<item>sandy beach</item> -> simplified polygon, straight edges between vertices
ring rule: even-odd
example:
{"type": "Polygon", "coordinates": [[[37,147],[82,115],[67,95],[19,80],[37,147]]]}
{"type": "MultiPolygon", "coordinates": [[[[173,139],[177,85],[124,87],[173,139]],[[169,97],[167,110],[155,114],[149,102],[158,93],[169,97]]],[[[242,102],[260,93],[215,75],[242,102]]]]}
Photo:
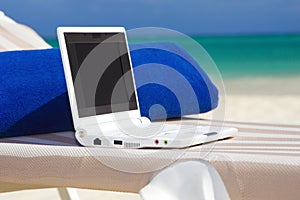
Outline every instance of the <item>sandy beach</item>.
{"type": "MultiPolygon", "coordinates": [[[[225,90],[226,88],[225,106],[225,119],[231,121],[257,122],[266,123],[293,124],[300,124],[300,75],[296,76],[282,77],[253,77],[224,80],[225,90]]],[[[211,113],[202,115],[210,118],[211,113]]]]}

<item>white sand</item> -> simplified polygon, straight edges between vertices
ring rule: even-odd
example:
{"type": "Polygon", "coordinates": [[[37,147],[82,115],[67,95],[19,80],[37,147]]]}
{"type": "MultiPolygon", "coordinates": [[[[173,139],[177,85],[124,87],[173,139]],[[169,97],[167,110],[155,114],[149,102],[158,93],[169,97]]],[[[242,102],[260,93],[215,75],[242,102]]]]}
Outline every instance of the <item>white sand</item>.
{"type": "Polygon", "coordinates": [[[225,81],[225,85],[227,93],[226,102],[226,120],[241,121],[266,122],[277,123],[300,124],[300,74],[290,77],[256,78],[248,78],[225,81]]]}
{"type": "MultiPolygon", "coordinates": [[[[252,122],[286,124],[300,124],[300,95],[253,95],[235,94],[227,95],[226,100],[225,115],[225,119],[229,121],[252,122]]],[[[211,119],[215,119],[211,112],[206,114],[200,115],[201,117],[211,119]]],[[[219,118],[216,119],[220,120],[219,118]]]]}
{"type": "Polygon", "coordinates": [[[225,79],[224,82],[225,88],[228,95],[237,94],[248,95],[246,96],[255,95],[282,95],[280,96],[289,95],[300,95],[300,73],[296,74],[293,74],[289,76],[275,77],[250,77],[242,78],[228,79],[230,80],[225,79]]]}

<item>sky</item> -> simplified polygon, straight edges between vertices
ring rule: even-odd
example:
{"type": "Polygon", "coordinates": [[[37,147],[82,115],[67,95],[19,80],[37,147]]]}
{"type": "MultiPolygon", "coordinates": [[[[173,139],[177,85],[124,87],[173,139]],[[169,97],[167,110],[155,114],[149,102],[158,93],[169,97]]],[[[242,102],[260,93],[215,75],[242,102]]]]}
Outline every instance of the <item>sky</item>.
{"type": "Polygon", "coordinates": [[[187,34],[216,35],[233,34],[237,35],[239,34],[300,33],[300,0],[212,0],[111,0],[25,0],[0,0],[0,9],[7,15],[19,22],[32,27],[40,34],[44,37],[55,37],[57,26],[124,26],[128,29],[143,27],[158,27],[169,28],[187,34]]]}

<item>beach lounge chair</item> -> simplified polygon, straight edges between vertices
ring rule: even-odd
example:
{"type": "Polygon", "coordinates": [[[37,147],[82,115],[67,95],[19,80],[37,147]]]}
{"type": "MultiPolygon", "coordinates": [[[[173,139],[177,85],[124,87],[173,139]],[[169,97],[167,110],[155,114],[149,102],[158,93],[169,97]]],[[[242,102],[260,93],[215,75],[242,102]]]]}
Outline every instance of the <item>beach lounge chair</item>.
{"type": "Polygon", "coordinates": [[[0,28],[0,42],[1,40],[0,47],[0,51],[15,50],[36,49],[42,49],[51,48],[51,46],[44,41],[35,31],[27,26],[20,24],[16,22],[12,19],[8,17],[0,10],[0,23],[1,21],[0,28]]]}
{"type": "MultiPolygon", "coordinates": [[[[213,166],[220,175],[231,199],[299,199],[300,193],[300,153],[299,149],[300,125],[290,125],[268,124],[233,122],[228,121],[222,125],[238,127],[240,131],[237,136],[231,139],[185,149],[183,155],[181,150],[163,150],[158,156],[147,156],[140,157],[133,153],[128,158],[128,152],[136,152],[136,150],[119,151],[112,149],[92,149],[79,146],[74,137],[74,132],[62,132],[7,138],[0,139],[0,192],[6,192],[19,190],[54,187],[59,188],[78,188],[97,189],[113,191],[132,192],[136,193],[142,191],[143,199],[147,199],[148,191],[155,191],[156,177],[162,181],[166,180],[163,175],[170,177],[170,182],[177,178],[185,182],[182,172],[175,177],[170,176],[168,169],[164,170],[158,167],[154,172],[152,166],[172,166],[179,171],[195,166],[202,172],[208,169],[206,175],[212,175],[207,180],[216,180],[210,182],[212,190],[208,194],[224,195],[222,199],[226,199],[227,192],[223,190],[222,183],[216,178],[214,170],[209,166],[213,166]],[[109,165],[113,164],[122,165],[123,172],[116,170],[109,165]],[[173,159],[176,153],[181,154],[180,158],[173,159]],[[134,173],[135,170],[139,171],[144,173],[134,173]],[[188,165],[180,165],[184,162],[188,165]],[[154,185],[152,189],[146,189],[154,185]]],[[[31,43],[30,45],[20,42],[20,36],[12,35],[7,37],[10,33],[1,28],[0,35],[6,34],[6,42],[0,44],[1,51],[8,50],[44,48],[51,47],[40,39],[40,43],[31,43]]],[[[199,124],[206,125],[212,123],[208,120],[200,119],[198,115],[183,117],[183,124],[199,124]]],[[[39,38],[37,34],[27,27],[17,24],[6,17],[0,12],[1,21],[5,18],[5,27],[21,27],[27,30],[32,37],[39,38]]],[[[61,197],[70,198],[70,194],[60,189],[61,197]]],[[[154,150],[137,150],[148,155],[154,150]]],[[[167,123],[175,123],[178,121],[171,121],[167,123]]]]}
{"type": "MultiPolygon", "coordinates": [[[[0,139],[0,164],[1,168],[0,181],[0,192],[15,191],[15,190],[54,187],[61,188],[66,187],[96,189],[137,193],[146,186],[156,172],[145,170],[145,173],[133,173],[129,170],[140,169],[147,169],[152,162],[158,164],[172,161],[172,157],[177,150],[164,150],[160,156],[139,158],[133,156],[125,159],[120,151],[103,149],[92,156],[87,148],[78,146],[74,138],[74,133],[70,132],[35,135],[23,137],[6,138],[0,139]],[[115,170],[99,161],[95,155],[107,157],[111,163],[121,164],[128,172],[115,170]]],[[[226,122],[225,125],[238,127],[240,131],[235,138],[214,143],[188,148],[180,159],[182,161],[204,159],[214,167],[220,175],[223,181],[231,199],[298,199],[300,195],[299,189],[300,185],[300,160],[299,143],[300,125],[261,124],[234,122],[226,122]]],[[[192,116],[184,119],[184,123],[193,124],[197,120],[204,125],[211,122],[204,120],[200,120],[198,116],[192,116]]],[[[150,150],[138,150],[142,151],[152,151],[150,150]]]]}

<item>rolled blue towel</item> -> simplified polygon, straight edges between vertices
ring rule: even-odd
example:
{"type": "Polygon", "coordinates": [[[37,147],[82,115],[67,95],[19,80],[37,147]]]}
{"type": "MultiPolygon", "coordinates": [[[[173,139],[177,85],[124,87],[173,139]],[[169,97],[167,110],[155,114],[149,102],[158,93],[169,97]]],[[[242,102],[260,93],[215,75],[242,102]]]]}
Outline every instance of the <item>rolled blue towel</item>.
{"type": "Polygon", "coordinates": [[[135,79],[139,100],[141,115],[146,116],[153,120],[165,118],[174,118],[189,114],[204,113],[216,108],[218,104],[218,91],[216,87],[212,82],[208,76],[199,65],[184,49],[173,43],[162,42],[160,43],[149,43],[130,45],[132,64],[134,69],[135,79]],[[152,106],[157,104],[162,105],[158,107],[154,107],[151,111],[152,106]]]}
{"type": "MultiPolygon", "coordinates": [[[[34,50],[14,51],[4,52],[0,53],[0,137],[5,137],[73,130],[73,125],[63,70],[60,52],[59,49],[48,49],[44,50],[34,50]]],[[[141,114],[149,117],[153,120],[158,119],[179,117],[183,115],[207,112],[217,107],[218,103],[218,90],[194,59],[183,48],[171,43],[149,43],[147,44],[138,44],[130,45],[131,53],[131,57],[133,65],[141,114]],[[169,72],[175,74],[175,76],[168,76],[169,72]],[[191,105],[191,103],[195,103],[195,97],[198,101],[198,103],[191,105]],[[168,86],[172,86],[171,90],[168,86]],[[183,83],[179,82],[181,79],[183,83]]]]}

